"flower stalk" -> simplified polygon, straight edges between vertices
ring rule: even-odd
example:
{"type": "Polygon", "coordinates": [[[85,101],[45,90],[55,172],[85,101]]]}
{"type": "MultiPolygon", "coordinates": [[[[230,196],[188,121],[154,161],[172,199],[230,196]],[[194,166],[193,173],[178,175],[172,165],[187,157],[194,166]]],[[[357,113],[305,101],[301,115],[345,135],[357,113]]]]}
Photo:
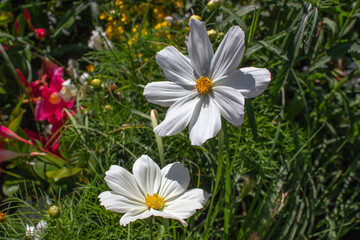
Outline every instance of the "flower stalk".
{"type": "MultiPolygon", "coordinates": [[[[162,137],[155,133],[154,132],[156,141],[159,154],[161,168],[165,166],[164,151],[162,137]]],[[[158,124],[158,115],[157,111],[153,109],[150,114],[153,130],[158,124]]]]}
{"type": "Polygon", "coordinates": [[[224,138],[224,130],[222,127],[218,135],[218,158],[216,176],[215,185],[212,198],[210,203],[209,210],[207,214],[207,216],[205,226],[205,232],[204,236],[203,240],[208,239],[208,235],[210,226],[210,219],[211,219],[214,200],[218,192],[218,189],[221,178],[222,173],[223,161],[224,138]]]}

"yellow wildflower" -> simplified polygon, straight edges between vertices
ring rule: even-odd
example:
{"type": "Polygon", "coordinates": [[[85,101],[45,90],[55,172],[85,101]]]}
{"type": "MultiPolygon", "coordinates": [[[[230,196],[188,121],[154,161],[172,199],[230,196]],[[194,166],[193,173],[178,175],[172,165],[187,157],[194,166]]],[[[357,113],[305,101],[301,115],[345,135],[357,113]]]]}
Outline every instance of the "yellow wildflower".
{"type": "Polygon", "coordinates": [[[99,17],[100,20],[104,20],[107,16],[108,15],[104,12],[105,13],[102,13],[99,17]]]}
{"type": "Polygon", "coordinates": [[[93,64],[90,64],[86,66],[86,70],[89,72],[93,72],[95,67],[94,66],[93,64]]]}

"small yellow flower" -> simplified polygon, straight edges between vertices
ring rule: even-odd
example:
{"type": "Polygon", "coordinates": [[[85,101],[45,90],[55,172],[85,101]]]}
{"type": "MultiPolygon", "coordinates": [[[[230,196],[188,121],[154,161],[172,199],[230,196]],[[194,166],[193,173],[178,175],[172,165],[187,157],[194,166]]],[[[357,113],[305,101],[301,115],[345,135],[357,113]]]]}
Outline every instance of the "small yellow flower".
{"type": "Polygon", "coordinates": [[[118,26],[117,29],[120,34],[124,33],[124,29],[120,26],[118,26]]]}
{"type": "Polygon", "coordinates": [[[5,222],[6,220],[6,213],[0,212],[0,222],[5,222]]]}
{"type": "Polygon", "coordinates": [[[105,13],[102,13],[99,17],[100,20],[104,20],[107,16],[108,15],[104,12],[105,13]]]}
{"type": "Polygon", "coordinates": [[[115,3],[116,6],[120,6],[124,4],[123,1],[119,0],[116,0],[115,3]]]}
{"type": "Polygon", "coordinates": [[[125,23],[123,24],[128,24],[129,20],[125,13],[122,13],[121,16],[121,22],[125,23]]]}
{"type": "Polygon", "coordinates": [[[89,72],[93,72],[95,67],[94,66],[93,64],[90,64],[86,66],[86,70],[89,72]]]}
{"type": "Polygon", "coordinates": [[[184,8],[184,5],[182,1],[177,1],[176,0],[175,5],[177,8],[182,8],[180,9],[184,8]]]}

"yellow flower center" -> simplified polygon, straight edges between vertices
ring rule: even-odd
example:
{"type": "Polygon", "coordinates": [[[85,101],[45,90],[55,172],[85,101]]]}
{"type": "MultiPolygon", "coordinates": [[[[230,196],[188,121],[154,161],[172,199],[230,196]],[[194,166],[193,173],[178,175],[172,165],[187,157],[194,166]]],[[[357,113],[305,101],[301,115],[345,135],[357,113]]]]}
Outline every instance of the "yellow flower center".
{"type": "Polygon", "coordinates": [[[213,86],[212,81],[207,77],[201,76],[200,78],[196,80],[195,85],[196,90],[201,94],[205,94],[209,92],[213,86]]]}
{"type": "Polygon", "coordinates": [[[159,197],[155,192],[154,194],[150,196],[148,193],[146,198],[145,196],[146,203],[149,208],[152,208],[156,210],[161,210],[165,204],[166,202],[165,198],[163,198],[159,197]]]}
{"type": "Polygon", "coordinates": [[[49,101],[51,104],[55,104],[59,103],[61,99],[58,93],[55,92],[51,94],[49,100],[49,101]]]}

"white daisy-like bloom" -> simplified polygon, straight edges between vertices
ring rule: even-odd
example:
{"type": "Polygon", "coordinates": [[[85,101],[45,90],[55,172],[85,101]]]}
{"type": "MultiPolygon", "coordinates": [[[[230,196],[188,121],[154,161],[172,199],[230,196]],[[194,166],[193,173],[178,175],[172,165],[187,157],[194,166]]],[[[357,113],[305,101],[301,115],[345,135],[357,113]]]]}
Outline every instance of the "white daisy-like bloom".
{"type": "Polygon", "coordinates": [[[62,97],[65,102],[69,102],[74,96],[75,98],[77,94],[77,90],[75,85],[71,83],[71,79],[68,79],[62,83],[62,88],[60,92],[60,96],[62,97]]]}
{"type": "Polygon", "coordinates": [[[93,49],[102,50],[104,49],[109,50],[109,48],[113,48],[113,44],[112,43],[107,37],[105,32],[101,32],[94,30],[92,31],[92,35],[90,38],[88,42],[88,47],[93,49]]]}
{"type": "Polygon", "coordinates": [[[91,77],[89,73],[85,72],[80,76],[79,81],[80,83],[84,83],[87,79],[91,77]]]}
{"type": "Polygon", "coordinates": [[[38,234],[43,234],[44,232],[44,230],[47,226],[47,222],[46,222],[42,220],[38,223],[37,223],[36,227],[31,225],[26,224],[26,230],[25,235],[28,237],[32,238],[33,240],[37,240],[41,239],[41,236],[38,234]]]}
{"type": "Polygon", "coordinates": [[[189,134],[192,145],[201,145],[207,140],[217,135],[221,127],[221,116],[233,125],[238,126],[243,123],[245,98],[252,98],[261,94],[269,84],[272,75],[267,69],[263,68],[248,67],[237,69],[245,50],[245,35],[241,28],[237,26],[231,27],[220,44],[215,54],[211,45],[204,22],[193,19],[190,22],[190,33],[187,44],[189,57],[185,56],[175,48],[170,46],[157,53],[156,60],[162,69],[168,81],[154,82],[147,84],[144,91],[144,95],[149,102],[169,108],[165,118],[154,130],[157,135],[168,136],[179,133],[189,125],[189,134]]]}
{"type": "Polygon", "coordinates": [[[188,224],[183,220],[190,217],[199,209],[203,208],[211,194],[206,193],[204,190],[196,188],[187,190],[190,180],[189,170],[180,163],[176,162],[168,165],[161,169],[150,157],[144,155],[135,161],[132,174],[120,166],[112,165],[106,173],[105,181],[112,191],[108,191],[104,192],[99,195],[100,203],[108,210],[120,213],[125,213],[120,220],[120,225],[125,226],[130,222],[154,216],[178,220],[185,228],[188,224]]]}

